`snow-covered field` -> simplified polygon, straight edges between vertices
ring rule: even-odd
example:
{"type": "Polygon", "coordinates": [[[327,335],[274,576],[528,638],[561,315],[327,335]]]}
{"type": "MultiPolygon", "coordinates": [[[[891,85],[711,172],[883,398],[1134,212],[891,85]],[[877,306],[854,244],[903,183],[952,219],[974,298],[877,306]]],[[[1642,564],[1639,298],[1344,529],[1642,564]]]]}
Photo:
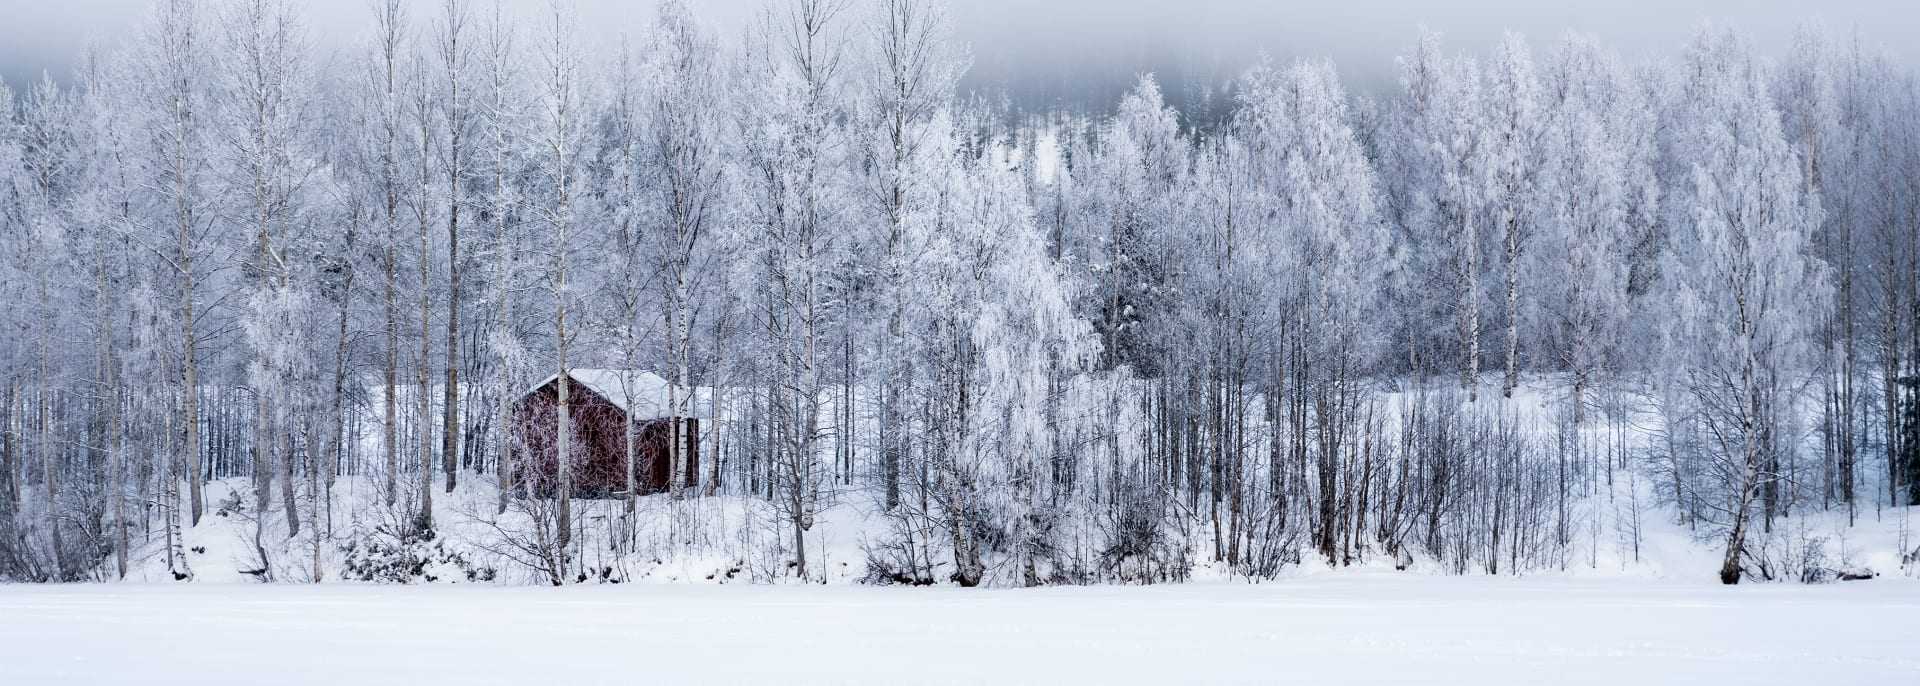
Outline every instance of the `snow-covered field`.
{"type": "Polygon", "coordinates": [[[1209,583],[1178,586],[978,590],[828,586],[606,585],[570,587],[158,584],[0,586],[0,684],[135,683],[245,684],[1028,683],[1258,683],[1899,684],[1920,681],[1920,584],[1898,578],[1814,586],[1775,584],[1729,587],[1671,580],[1445,577],[1370,571],[1304,577],[1266,584],[1209,583]]]}

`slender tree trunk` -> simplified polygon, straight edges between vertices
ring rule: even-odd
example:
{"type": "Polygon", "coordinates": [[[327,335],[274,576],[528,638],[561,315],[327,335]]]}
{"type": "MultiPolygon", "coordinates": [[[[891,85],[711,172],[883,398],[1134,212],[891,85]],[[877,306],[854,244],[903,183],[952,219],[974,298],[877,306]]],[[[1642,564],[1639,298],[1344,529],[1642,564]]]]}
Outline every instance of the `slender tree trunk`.
{"type": "Polygon", "coordinates": [[[5,498],[4,507],[0,507],[0,531],[15,532],[21,509],[21,487],[19,443],[22,428],[19,413],[19,382],[17,376],[10,375],[7,381],[4,415],[0,415],[0,496],[5,498]]]}
{"type": "MultiPolygon", "coordinates": [[[[622,463],[625,488],[624,511],[628,516],[635,512],[637,504],[637,481],[635,472],[637,447],[636,423],[631,412],[622,412],[623,437],[622,442],[622,463]]],[[[631,389],[626,389],[628,407],[632,408],[635,404],[631,389]]]]}
{"type": "Polygon", "coordinates": [[[400,0],[385,0],[378,9],[377,20],[382,88],[380,93],[382,146],[380,150],[383,242],[383,300],[385,321],[384,352],[382,363],[382,454],[384,462],[384,503],[390,508],[396,503],[399,489],[398,394],[400,354],[398,286],[400,174],[398,169],[400,120],[399,115],[400,100],[397,73],[404,30],[400,0]]]}
{"type": "MultiPolygon", "coordinates": [[[[721,478],[722,444],[721,435],[722,400],[726,395],[726,374],[724,370],[729,337],[732,301],[728,298],[721,306],[727,310],[720,313],[715,334],[714,371],[710,374],[711,394],[708,400],[708,418],[706,443],[712,447],[711,454],[704,457],[705,475],[701,484],[704,497],[712,497],[717,493],[721,478]]],[[[694,453],[698,455],[697,439],[694,453]]]]}
{"type": "MultiPolygon", "coordinates": [[[[565,320],[567,312],[564,293],[565,284],[564,257],[556,262],[556,325],[558,369],[557,389],[556,460],[558,506],[556,515],[557,568],[560,573],[555,585],[563,583],[566,576],[566,560],[571,541],[572,456],[571,451],[572,430],[569,393],[570,381],[565,334],[565,320]]],[[[560,228],[563,243],[565,230],[560,228]]]]}
{"type": "Polygon", "coordinates": [[[1511,397],[1518,383],[1518,302],[1520,242],[1518,219],[1508,218],[1505,234],[1506,281],[1505,299],[1506,337],[1505,373],[1502,390],[1503,397],[1511,397]]]}
{"type": "MultiPolygon", "coordinates": [[[[297,504],[297,485],[295,481],[293,463],[295,458],[289,444],[288,436],[291,432],[290,421],[285,408],[285,402],[275,403],[273,414],[276,427],[274,433],[276,460],[282,487],[282,496],[288,528],[289,538],[298,537],[301,526],[297,504]]],[[[290,382],[290,379],[284,379],[283,383],[290,382]]]]}
{"type": "MultiPolygon", "coordinates": [[[[1754,499],[1754,486],[1757,479],[1755,458],[1748,447],[1742,461],[1740,482],[1735,494],[1735,501],[1730,509],[1733,516],[1732,524],[1719,576],[1722,583],[1729,585],[1738,584],[1742,575],[1741,561],[1744,549],[1748,521],[1751,515],[1751,506],[1754,499]]],[[[1751,427],[1743,427],[1743,433],[1751,431],[1751,427]]]]}
{"type": "Polygon", "coordinates": [[[255,520],[264,520],[270,504],[273,472],[272,468],[271,441],[273,432],[269,417],[270,407],[267,400],[255,398],[253,422],[255,428],[251,446],[252,458],[251,470],[254,485],[255,507],[255,520]]]}
{"type": "MultiPolygon", "coordinates": [[[[500,261],[496,271],[496,307],[495,336],[501,339],[498,363],[497,438],[496,478],[498,483],[497,513],[505,513],[514,485],[513,470],[519,451],[518,437],[520,428],[516,423],[512,407],[516,390],[513,386],[513,360],[506,347],[505,339],[509,336],[512,306],[511,280],[517,253],[512,243],[509,226],[503,212],[496,218],[500,250],[505,254],[495,257],[500,261]]],[[[504,197],[504,171],[495,169],[495,198],[504,197]]]]}
{"type": "Polygon", "coordinates": [[[192,262],[192,224],[186,213],[183,194],[180,203],[180,254],[182,338],[182,423],[185,433],[185,441],[182,448],[186,463],[186,474],[189,490],[190,526],[197,526],[203,512],[201,445],[196,353],[197,345],[194,302],[196,293],[192,262]]]}
{"type": "Polygon", "coordinates": [[[331,493],[341,466],[342,458],[351,444],[343,438],[345,431],[345,391],[348,374],[349,337],[354,285],[357,274],[355,253],[358,223],[351,220],[346,230],[344,269],[337,328],[332,387],[329,398],[328,419],[325,454],[318,467],[324,471],[324,478],[314,484],[326,506],[327,516],[322,520],[319,509],[314,510],[316,535],[332,535],[331,493]]]}
{"type": "Polygon", "coordinates": [[[43,354],[41,380],[46,386],[41,395],[39,406],[39,432],[45,507],[52,550],[51,555],[55,566],[56,580],[68,581],[67,557],[64,544],[59,505],[61,482],[58,447],[53,426],[53,405],[58,393],[54,390],[50,367],[43,354]]]}
{"type": "Polygon", "coordinates": [[[448,187],[447,222],[449,261],[448,307],[445,347],[446,360],[443,396],[442,456],[446,493],[452,493],[456,486],[461,444],[459,406],[459,339],[462,266],[460,262],[459,224],[463,175],[462,148],[465,113],[461,89],[461,73],[465,58],[459,43],[465,22],[465,9],[461,0],[448,0],[443,52],[444,63],[448,72],[449,92],[447,103],[448,155],[447,178],[448,187]]]}
{"type": "MultiPolygon", "coordinates": [[[[101,352],[100,373],[104,388],[103,408],[106,415],[106,468],[108,472],[107,495],[115,561],[116,579],[125,579],[127,568],[128,529],[125,510],[123,411],[119,362],[116,355],[110,282],[110,255],[100,255],[101,264],[97,272],[97,298],[100,336],[98,342],[101,352]]],[[[7,469],[6,465],[0,463],[0,469],[7,469]]]]}
{"type": "Polygon", "coordinates": [[[389,508],[395,504],[398,492],[398,377],[399,357],[398,312],[396,297],[396,254],[392,221],[389,216],[384,295],[385,313],[385,346],[382,368],[382,450],[385,466],[384,502],[389,508]]]}
{"type": "Polygon", "coordinates": [[[1838,476],[1842,500],[1847,506],[1849,525],[1853,524],[1857,512],[1855,492],[1856,425],[1855,352],[1854,314],[1853,309],[1854,251],[1852,243],[1852,217],[1844,217],[1841,221],[1841,282],[1837,296],[1840,308],[1842,345],[1839,396],[1838,476]]]}
{"type": "Polygon", "coordinates": [[[432,503],[434,461],[433,457],[431,398],[432,394],[431,351],[432,334],[430,286],[431,281],[430,226],[428,202],[431,149],[431,110],[423,90],[419,104],[420,172],[415,209],[418,214],[419,334],[415,372],[417,387],[415,393],[416,409],[415,424],[418,428],[420,499],[416,525],[422,531],[433,526],[432,503]]]}
{"type": "Polygon", "coordinates": [[[674,500],[682,498],[687,487],[687,462],[682,394],[688,392],[689,374],[688,348],[690,341],[690,332],[687,327],[686,286],[685,270],[692,266],[683,264],[678,268],[681,275],[677,278],[670,306],[673,312],[669,345],[669,354],[673,361],[673,378],[668,388],[671,488],[674,500]]]}
{"type": "Polygon", "coordinates": [[[553,290],[555,298],[555,345],[558,365],[557,394],[556,452],[559,500],[556,515],[556,533],[557,549],[554,567],[559,573],[554,584],[564,583],[567,575],[567,561],[572,538],[572,428],[569,392],[571,382],[568,356],[570,344],[567,329],[567,305],[566,256],[570,218],[571,163],[568,144],[570,105],[567,94],[572,87],[572,73],[565,70],[567,46],[561,33],[562,19],[555,15],[556,31],[550,63],[553,69],[552,138],[550,142],[556,191],[552,219],[554,230],[554,263],[553,290]]]}
{"type": "Polygon", "coordinates": [[[511,37],[499,15],[500,7],[496,4],[494,17],[488,31],[487,49],[490,90],[487,126],[492,184],[491,206],[497,238],[495,261],[495,318],[493,335],[496,339],[498,374],[496,477],[498,493],[496,514],[504,514],[507,510],[515,483],[514,472],[521,448],[519,441],[521,427],[513,410],[517,392],[515,385],[515,341],[511,327],[515,297],[513,282],[517,274],[518,252],[510,214],[514,211],[508,193],[509,124],[500,120],[509,101],[508,61],[512,58],[511,37]]]}
{"type": "MultiPolygon", "coordinates": [[[[446,339],[446,363],[443,398],[442,457],[446,493],[452,493],[456,486],[460,448],[458,334],[459,328],[461,267],[458,263],[458,239],[457,218],[449,220],[450,274],[448,319],[446,339]]],[[[457,202],[450,209],[454,217],[458,216],[457,202]]]]}
{"type": "Polygon", "coordinates": [[[1462,388],[1468,392],[1469,402],[1477,400],[1480,358],[1478,260],[1479,255],[1477,226],[1472,217],[1462,216],[1456,219],[1460,225],[1460,242],[1461,280],[1459,297],[1460,337],[1462,360],[1462,388]]]}

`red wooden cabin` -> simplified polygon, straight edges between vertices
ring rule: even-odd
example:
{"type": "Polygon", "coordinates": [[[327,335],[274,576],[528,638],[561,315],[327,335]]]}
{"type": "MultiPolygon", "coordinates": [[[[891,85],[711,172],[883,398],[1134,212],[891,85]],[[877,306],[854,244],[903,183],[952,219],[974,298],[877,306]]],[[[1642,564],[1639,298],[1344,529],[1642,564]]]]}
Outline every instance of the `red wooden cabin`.
{"type": "MultiPolygon", "coordinates": [[[[666,381],[653,373],[615,370],[577,369],[569,371],[568,400],[572,437],[570,444],[571,476],[576,497],[609,497],[624,494],[627,485],[623,470],[626,458],[627,422],[632,421],[635,441],[634,467],[636,490],[644,495],[670,489],[672,425],[666,381]]],[[[557,485],[558,374],[540,383],[516,401],[512,409],[517,445],[514,450],[515,480],[522,480],[537,495],[550,495],[557,485]]],[[[681,397],[680,423],[686,485],[697,484],[699,457],[699,420],[692,415],[703,406],[697,399],[681,397]]]]}

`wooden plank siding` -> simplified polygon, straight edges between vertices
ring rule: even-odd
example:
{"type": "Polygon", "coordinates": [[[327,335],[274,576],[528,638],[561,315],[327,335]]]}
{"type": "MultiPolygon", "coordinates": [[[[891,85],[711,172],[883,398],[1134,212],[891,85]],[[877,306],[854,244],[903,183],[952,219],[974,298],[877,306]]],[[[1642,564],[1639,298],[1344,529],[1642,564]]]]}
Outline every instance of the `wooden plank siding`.
{"type": "MultiPolygon", "coordinates": [[[[568,389],[573,433],[571,462],[575,496],[583,498],[613,497],[624,493],[627,484],[621,469],[625,459],[625,411],[581,382],[571,382],[568,389]]],[[[515,456],[516,479],[523,479],[536,495],[551,495],[557,480],[556,444],[558,403],[556,378],[520,398],[514,405],[514,427],[519,441],[515,456]]],[[[644,495],[669,490],[671,420],[662,418],[637,421],[634,428],[637,449],[634,462],[637,490],[644,495]]],[[[686,480],[689,487],[699,483],[699,420],[682,417],[686,480]]]]}

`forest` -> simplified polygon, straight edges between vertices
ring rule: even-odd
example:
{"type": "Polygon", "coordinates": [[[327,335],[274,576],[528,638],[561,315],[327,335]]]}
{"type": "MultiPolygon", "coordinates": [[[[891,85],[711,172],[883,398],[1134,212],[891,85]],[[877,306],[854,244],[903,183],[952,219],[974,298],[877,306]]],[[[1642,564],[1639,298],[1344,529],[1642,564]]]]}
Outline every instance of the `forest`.
{"type": "MultiPolygon", "coordinates": [[[[225,564],[258,581],[471,581],[561,585],[635,580],[648,560],[710,558],[725,579],[976,587],[1277,579],[1299,568],[1380,565],[1450,574],[1555,573],[1639,557],[1646,529],[1667,527],[1714,551],[1718,581],[1818,582],[1875,575],[1801,522],[1840,521],[1841,531],[1920,504],[1920,87],[1911,68],[1854,39],[1810,25],[1779,47],[1709,24],[1674,53],[1629,61],[1585,34],[1460,47],[1410,25],[1392,89],[1356,93],[1329,61],[1258,59],[1211,93],[1218,107],[1178,112],[1150,74],[1116,102],[1036,108],[961,87],[971,59],[940,0],[772,0],[735,36],[667,0],[647,27],[609,46],[588,45],[581,16],[561,2],[526,13],[472,0],[374,0],[351,48],[321,50],[293,0],[158,0],[134,38],[87,48],[76,71],[0,91],[0,581],[194,580],[225,564]],[[704,418],[695,475],[679,468],[667,493],[575,498],[563,440],[556,487],[514,467],[511,403],[543,380],[584,368],[653,371],[675,388],[670,416],[704,418]],[[824,535],[829,517],[858,523],[824,535]]],[[[1895,552],[1908,575],[1920,567],[1920,539],[1901,527],[1895,552]]],[[[569,433],[564,390],[555,432],[569,433]]]]}

